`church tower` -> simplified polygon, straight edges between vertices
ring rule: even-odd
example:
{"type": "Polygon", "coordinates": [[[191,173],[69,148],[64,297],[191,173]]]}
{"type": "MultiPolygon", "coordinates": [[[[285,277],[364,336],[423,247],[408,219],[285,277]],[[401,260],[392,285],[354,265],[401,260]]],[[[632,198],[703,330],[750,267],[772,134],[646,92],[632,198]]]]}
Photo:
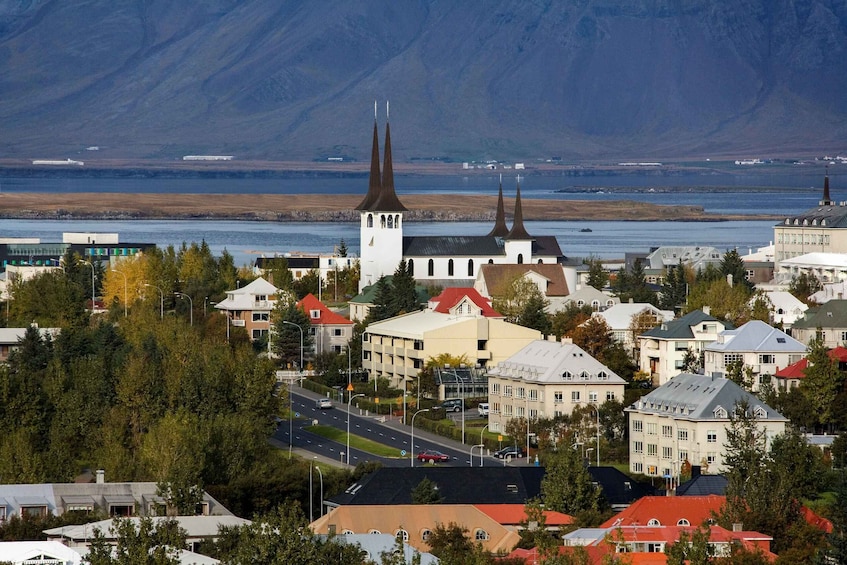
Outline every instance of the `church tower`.
{"type": "Polygon", "coordinates": [[[532,248],[533,238],[526,230],[523,221],[520,188],[519,180],[518,179],[513,225],[510,231],[505,236],[505,250],[508,262],[512,264],[527,264],[532,263],[532,248]]]}
{"type": "Polygon", "coordinates": [[[380,176],[378,139],[375,104],[375,118],[368,193],[356,209],[360,211],[360,277],[359,290],[376,283],[382,276],[393,274],[403,257],[403,212],[407,211],[395,193],[389,123],[387,118],[386,127],[383,168],[380,176]]]}

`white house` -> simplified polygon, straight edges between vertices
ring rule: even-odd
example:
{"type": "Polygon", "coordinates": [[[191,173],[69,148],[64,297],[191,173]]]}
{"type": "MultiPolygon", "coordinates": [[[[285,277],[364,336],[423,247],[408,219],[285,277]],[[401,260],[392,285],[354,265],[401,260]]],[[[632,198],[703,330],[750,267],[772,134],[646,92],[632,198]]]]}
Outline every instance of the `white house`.
{"type": "Polygon", "coordinates": [[[630,302],[616,304],[606,309],[594,313],[593,317],[599,318],[605,321],[612,331],[612,336],[615,341],[622,344],[628,352],[632,352],[636,344],[636,338],[631,329],[634,319],[645,313],[651,317],[654,326],[662,323],[672,321],[675,316],[674,311],[662,310],[648,303],[638,303],[630,302]]]}
{"type": "Polygon", "coordinates": [[[770,449],[772,438],[784,432],[788,419],[730,380],[719,377],[683,373],[674,377],[627,408],[630,443],[630,471],[651,476],[679,477],[683,463],[687,461],[710,473],[723,473],[726,469],[724,462],[724,446],[727,440],[726,428],[730,425],[729,415],[745,402],[766,435],[765,449],[770,449]]]}
{"type": "Polygon", "coordinates": [[[795,321],[803,316],[808,308],[806,304],[798,299],[789,292],[782,290],[769,290],[764,292],[771,304],[771,315],[772,323],[777,324],[782,324],[783,330],[790,330],[795,321]]]}
{"type": "Polygon", "coordinates": [[[270,315],[276,304],[281,291],[276,287],[264,279],[260,277],[243,287],[237,289],[226,291],[227,298],[214,306],[228,316],[227,335],[230,331],[229,326],[245,328],[251,340],[258,339],[269,332],[270,324],[270,315]]]}

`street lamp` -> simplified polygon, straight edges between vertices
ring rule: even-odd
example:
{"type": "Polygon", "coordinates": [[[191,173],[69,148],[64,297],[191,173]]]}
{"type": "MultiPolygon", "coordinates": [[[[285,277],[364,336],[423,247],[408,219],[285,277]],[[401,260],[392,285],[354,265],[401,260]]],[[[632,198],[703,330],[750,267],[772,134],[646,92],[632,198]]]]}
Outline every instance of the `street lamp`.
{"type": "Polygon", "coordinates": [[[144,286],[147,287],[151,287],[157,289],[160,294],[160,319],[163,319],[163,293],[162,289],[155,285],[150,284],[145,282],[144,286]]]}
{"type": "Polygon", "coordinates": [[[91,267],[92,279],[92,283],[91,306],[91,313],[94,314],[95,302],[95,268],[93,262],[85,260],[81,261],[91,267]]]}
{"type": "Polygon", "coordinates": [[[299,369],[302,374],[303,370],[303,342],[304,336],[302,327],[299,325],[290,321],[282,320],[282,324],[290,325],[295,327],[299,330],[300,334],[300,364],[299,369]]]}
{"type": "Polygon", "coordinates": [[[115,269],[110,269],[111,272],[118,273],[124,277],[124,316],[126,319],[127,315],[128,294],[127,292],[128,284],[127,275],[124,273],[115,269]]]}
{"type": "Polygon", "coordinates": [[[188,295],[184,293],[176,291],[174,293],[175,296],[183,297],[188,299],[190,304],[190,325],[193,326],[193,302],[192,298],[188,295]]]}
{"type": "Polygon", "coordinates": [[[600,433],[599,414],[599,410],[596,405],[592,404],[588,404],[589,407],[593,408],[596,414],[596,466],[599,467],[600,465],[600,433]]]}
{"type": "Polygon", "coordinates": [[[411,467],[414,467],[415,458],[414,439],[414,421],[416,416],[420,413],[425,412],[429,412],[429,409],[420,409],[413,414],[411,421],[411,436],[410,457],[410,461],[411,467]]]}
{"type": "MultiPolygon", "coordinates": [[[[323,481],[322,472],[320,468],[315,461],[314,468],[319,472],[320,484],[320,500],[319,517],[323,516],[322,515],[322,510],[323,488],[323,481]]],[[[311,503],[313,498],[312,494],[311,483],[310,484],[310,522],[313,521],[312,514],[312,505],[311,503]]],[[[312,459],[316,459],[316,455],[315,457],[312,459]]],[[[310,466],[310,471],[312,470],[310,466]]],[[[310,475],[311,476],[311,471],[310,475]]]]}
{"type": "Polygon", "coordinates": [[[366,396],[360,393],[361,394],[352,395],[348,400],[347,423],[347,444],[346,461],[349,466],[350,463],[350,419],[351,403],[354,398],[359,397],[366,396]]]}
{"type": "Polygon", "coordinates": [[[462,431],[461,440],[464,445],[465,441],[465,384],[463,380],[459,376],[456,370],[451,370],[451,371],[456,380],[457,384],[460,388],[460,397],[462,408],[462,431]]]}
{"type": "Polygon", "coordinates": [[[480,467],[484,466],[484,456],[483,449],[484,449],[483,437],[485,430],[488,428],[489,424],[486,424],[482,429],[480,433],[480,443],[483,447],[480,451],[480,467]]]}

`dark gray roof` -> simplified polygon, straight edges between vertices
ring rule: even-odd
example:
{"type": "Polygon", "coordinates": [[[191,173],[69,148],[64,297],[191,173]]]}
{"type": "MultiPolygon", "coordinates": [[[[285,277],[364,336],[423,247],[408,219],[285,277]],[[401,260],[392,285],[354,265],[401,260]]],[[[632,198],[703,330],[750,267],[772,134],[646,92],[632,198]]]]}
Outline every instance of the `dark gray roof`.
{"type": "Polygon", "coordinates": [[[847,300],[831,300],[821,305],[808,309],[805,313],[803,317],[798,319],[793,323],[792,327],[800,329],[833,328],[842,328],[847,327],[847,300]]]}
{"type": "Polygon", "coordinates": [[[721,496],[725,495],[728,480],[722,475],[701,475],[688,480],[677,487],[676,492],[676,496],[700,496],[717,495],[721,496]]]}
{"type": "MultiPolygon", "coordinates": [[[[403,257],[492,257],[505,256],[504,239],[499,236],[403,236],[403,257]]],[[[558,241],[555,236],[539,236],[533,239],[532,248],[533,256],[549,256],[561,258],[562,254],[558,241]]]]}
{"type": "MultiPolygon", "coordinates": [[[[677,319],[662,324],[643,333],[642,335],[652,337],[663,339],[693,339],[694,337],[691,327],[707,321],[721,321],[716,318],[699,310],[695,310],[677,319]]],[[[725,329],[734,329],[733,325],[727,322],[723,322],[725,329]]]]}
{"type": "Polygon", "coordinates": [[[829,228],[847,228],[847,206],[832,203],[827,205],[820,205],[816,207],[805,211],[797,215],[789,216],[776,226],[821,226],[829,228]]]}

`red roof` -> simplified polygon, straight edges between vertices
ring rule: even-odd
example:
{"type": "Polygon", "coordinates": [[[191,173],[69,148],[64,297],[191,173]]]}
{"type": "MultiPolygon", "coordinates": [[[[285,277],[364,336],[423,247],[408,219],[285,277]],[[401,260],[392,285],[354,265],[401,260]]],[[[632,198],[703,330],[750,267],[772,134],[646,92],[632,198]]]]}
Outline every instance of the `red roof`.
{"type": "Polygon", "coordinates": [[[679,521],[686,520],[690,526],[698,526],[719,512],[725,501],[725,496],[710,495],[708,496],[687,496],[683,497],[647,496],[641,498],[600,526],[604,528],[613,526],[648,525],[674,526],[681,525],[679,521]],[[659,522],[651,524],[651,519],[659,522]]]}
{"type": "MultiPolygon", "coordinates": [[[[805,377],[805,370],[808,365],[808,358],[804,358],[797,362],[777,371],[775,376],[780,378],[795,379],[801,379],[805,377]]],[[[839,346],[828,351],[829,357],[843,363],[847,362],[847,348],[839,346]]]]}
{"type": "MultiPolygon", "coordinates": [[[[477,504],[475,507],[501,525],[518,525],[521,521],[526,521],[527,517],[524,504],[477,504]]],[[[545,510],[543,512],[547,527],[569,525],[574,523],[574,518],[566,514],[554,511],[545,510]]]]}
{"type": "Polygon", "coordinates": [[[828,534],[832,533],[833,529],[833,525],[831,521],[825,518],[820,516],[807,507],[803,506],[801,509],[801,513],[805,521],[809,524],[828,534]]]}
{"type": "Polygon", "coordinates": [[[304,311],[309,318],[312,325],[353,325],[352,321],[330,310],[312,294],[310,293],[297,303],[297,307],[304,311]],[[318,317],[312,317],[311,312],[318,312],[318,317]]]}
{"type": "Polygon", "coordinates": [[[438,296],[430,299],[430,303],[437,303],[432,309],[437,312],[443,313],[447,313],[462,300],[466,297],[481,309],[481,313],[485,317],[499,318],[504,316],[491,307],[490,300],[480,295],[476,289],[469,287],[448,287],[438,296]]]}

